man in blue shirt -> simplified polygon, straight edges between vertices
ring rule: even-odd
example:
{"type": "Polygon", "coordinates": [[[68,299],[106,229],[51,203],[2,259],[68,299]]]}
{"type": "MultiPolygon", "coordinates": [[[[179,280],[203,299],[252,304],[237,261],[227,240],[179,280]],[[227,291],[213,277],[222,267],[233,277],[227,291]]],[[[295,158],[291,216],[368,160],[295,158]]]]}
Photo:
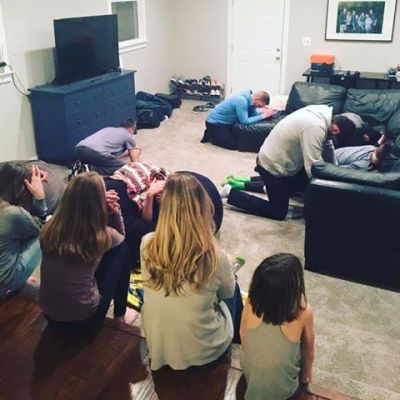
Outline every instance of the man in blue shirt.
{"type": "Polygon", "coordinates": [[[237,138],[232,132],[232,128],[235,123],[249,125],[270,117],[277,112],[268,106],[270,101],[269,94],[264,91],[258,91],[253,93],[248,89],[228,98],[216,106],[208,115],[206,121],[206,128],[201,143],[205,143],[210,141],[214,144],[229,149],[238,149],[237,138]]]}

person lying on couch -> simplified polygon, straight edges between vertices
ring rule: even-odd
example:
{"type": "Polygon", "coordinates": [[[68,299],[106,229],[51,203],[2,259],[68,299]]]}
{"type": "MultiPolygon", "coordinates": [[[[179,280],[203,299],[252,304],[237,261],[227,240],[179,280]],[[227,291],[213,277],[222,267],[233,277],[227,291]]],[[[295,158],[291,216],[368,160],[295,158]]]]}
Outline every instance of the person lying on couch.
{"type": "Polygon", "coordinates": [[[320,160],[324,144],[329,137],[333,137],[340,146],[348,146],[356,129],[354,123],[344,115],[332,115],[332,107],[324,105],[311,105],[298,110],[281,120],[273,129],[265,140],[258,154],[256,170],[260,175],[266,187],[269,201],[267,201],[238,190],[230,190],[222,191],[221,196],[228,196],[228,204],[235,206],[246,211],[247,213],[277,220],[284,220],[288,212],[289,198],[291,193],[305,190],[311,176],[311,167],[314,162],[320,160]]]}
{"type": "Polygon", "coordinates": [[[246,90],[232,96],[220,103],[213,109],[209,113],[206,120],[206,128],[201,143],[205,143],[210,141],[214,144],[229,149],[237,150],[237,140],[233,135],[232,128],[235,123],[239,123],[249,125],[271,117],[278,112],[273,108],[268,106],[270,102],[270,98],[268,93],[264,91],[258,91],[252,94],[251,90],[246,90]]]}

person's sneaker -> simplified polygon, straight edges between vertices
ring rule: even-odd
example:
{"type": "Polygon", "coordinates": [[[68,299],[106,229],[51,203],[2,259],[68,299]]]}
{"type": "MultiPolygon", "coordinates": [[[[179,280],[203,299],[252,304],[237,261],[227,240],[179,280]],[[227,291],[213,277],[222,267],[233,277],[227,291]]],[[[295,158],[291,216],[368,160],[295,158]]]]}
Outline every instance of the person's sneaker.
{"type": "Polygon", "coordinates": [[[246,263],[246,259],[245,258],[241,256],[237,256],[234,261],[232,265],[233,265],[233,270],[235,274],[236,274],[241,267],[246,263]]]}
{"type": "Polygon", "coordinates": [[[228,184],[225,184],[222,189],[221,189],[219,193],[220,193],[221,198],[227,198],[229,195],[232,188],[232,186],[228,184]]]}
{"type": "Polygon", "coordinates": [[[288,211],[286,218],[287,219],[296,220],[303,219],[304,217],[304,211],[302,207],[295,206],[291,206],[288,211]]]}

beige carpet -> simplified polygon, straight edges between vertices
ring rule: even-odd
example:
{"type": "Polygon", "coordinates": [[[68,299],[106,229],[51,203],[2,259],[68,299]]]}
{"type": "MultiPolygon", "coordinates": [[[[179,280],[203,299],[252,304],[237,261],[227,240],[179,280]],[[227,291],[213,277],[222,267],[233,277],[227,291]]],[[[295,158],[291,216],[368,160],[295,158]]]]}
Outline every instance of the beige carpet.
{"type": "MultiPolygon", "coordinates": [[[[318,384],[366,400],[391,400],[400,399],[400,324],[397,317],[400,309],[400,294],[369,287],[312,273],[306,271],[306,283],[308,298],[315,311],[316,353],[314,368],[314,381],[318,384]]],[[[248,175],[253,174],[255,154],[225,150],[209,144],[201,144],[200,140],[203,134],[205,113],[196,114],[191,111],[193,106],[203,102],[185,101],[181,109],[175,110],[170,120],[163,122],[159,128],[151,130],[140,130],[136,138],[138,145],[143,148],[142,160],[173,170],[190,170],[206,175],[218,185],[230,173],[248,175]]],[[[246,291],[253,271],[262,259],[277,252],[291,252],[304,259],[304,220],[298,220],[278,222],[247,215],[233,210],[227,205],[224,210],[224,219],[219,238],[222,246],[232,255],[241,255],[247,258],[247,264],[239,272],[239,284],[246,291]]]]}

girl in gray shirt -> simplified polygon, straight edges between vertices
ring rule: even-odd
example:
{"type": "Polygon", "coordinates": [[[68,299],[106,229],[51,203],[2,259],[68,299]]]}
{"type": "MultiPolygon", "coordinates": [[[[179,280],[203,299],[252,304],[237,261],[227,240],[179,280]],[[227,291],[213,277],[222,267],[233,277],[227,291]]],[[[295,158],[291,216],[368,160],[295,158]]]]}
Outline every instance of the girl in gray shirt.
{"type": "Polygon", "coordinates": [[[41,171],[34,165],[29,169],[22,165],[5,163],[0,170],[0,299],[22,288],[25,283],[39,263],[41,258],[41,253],[38,238],[41,226],[46,215],[47,209],[46,205],[41,171]]]}
{"type": "Polygon", "coordinates": [[[156,230],[143,238],[141,247],[142,263],[142,274],[145,286],[144,291],[144,306],[142,310],[142,318],[151,360],[151,369],[156,370],[166,365],[179,370],[185,369],[190,366],[203,365],[213,361],[223,355],[230,345],[234,332],[232,318],[227,304],[222,300],[232,298],[235,292],[235,277],[226,253],[217,245],[214,235],[213,206],[209,197],[197,179],[188,173],[177,173],[167,178],[161,202],[160,214],[156,230]]]}

